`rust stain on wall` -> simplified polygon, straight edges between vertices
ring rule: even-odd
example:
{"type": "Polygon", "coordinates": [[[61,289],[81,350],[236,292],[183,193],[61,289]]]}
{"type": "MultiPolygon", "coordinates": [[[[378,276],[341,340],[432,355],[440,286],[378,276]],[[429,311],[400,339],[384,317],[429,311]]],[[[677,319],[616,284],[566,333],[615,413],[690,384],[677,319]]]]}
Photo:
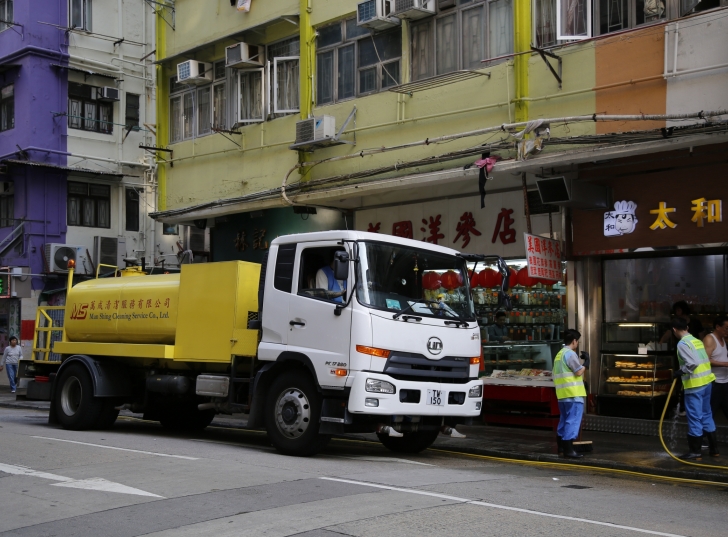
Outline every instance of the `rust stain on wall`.
{"type": "MultiPolygon", "coordinates": [[[[664,27],[658,24],[637,32],[631,32],[596,42],[595,58],[596,64],[596,83],[598,87],[654,76],[660,76],[654,80],[620,86],[596,91],[596,112],[611,114],[665,114],[667,83],[661,76],[664,68],[664,27]]],[[[637,130],[646,130],[664,127],[666,122],[610,122],[597,124],[597,133],[622,132],[637,130]]]]}

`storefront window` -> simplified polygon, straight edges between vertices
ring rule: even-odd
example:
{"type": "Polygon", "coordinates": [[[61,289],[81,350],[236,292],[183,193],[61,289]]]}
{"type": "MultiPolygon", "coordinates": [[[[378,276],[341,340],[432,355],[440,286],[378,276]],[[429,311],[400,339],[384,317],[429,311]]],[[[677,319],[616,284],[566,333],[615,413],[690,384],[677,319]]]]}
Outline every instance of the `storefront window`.
{"type": "Polygon", "coordinates": [[[672,306],[676,302],[685,301],[689,306],[693,315],[706,317],[705,321],[709,324],[712,317],[726,310],[726,256],[718,255],[608,260],[604,262],[604,276],[605,322],[656,322],[669,320],[672,306]]]}

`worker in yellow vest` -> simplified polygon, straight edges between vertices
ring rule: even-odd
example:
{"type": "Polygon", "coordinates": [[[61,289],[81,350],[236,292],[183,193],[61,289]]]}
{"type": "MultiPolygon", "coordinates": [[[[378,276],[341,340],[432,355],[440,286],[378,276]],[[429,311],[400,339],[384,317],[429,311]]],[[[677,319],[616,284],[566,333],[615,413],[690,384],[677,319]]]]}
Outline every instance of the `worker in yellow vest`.
{"type": "Polygon", "coordinates": [[[583,415],[586,396],[586,392],[583,380],[583,376],[590,361],[588,353],[582,352],[583,364],[576,352],[581,335],[577,330],[569,329],[564,332],[564,346],[554,359],[552,375],[554,381],[560,414],[559,424],[557,430],[557,440],[559,448],[559,454],[563,453],[564,457],[577,459],[584,457],[574,451],[573,442],[578,436],[583,415]]]}
{"type": "Polygon", "coordinates": [[[704,434],[708,436],[710,455],[715,456],[719,455],[717,444],[716,426],[713,419],[710,402],[713,382],[716,378],[712,372],[709,358],[701,341],[690,334],[686,320],[680,317],[672,319],[672,330],[679,341],[677,345],[677,356],[680,367],[673,374],[674,378],[681,377],[684,390],[685,407],[688,425],[688,441],[689,451],[680,458],[691,460],[702,460],[702,438],[704,434]]]}

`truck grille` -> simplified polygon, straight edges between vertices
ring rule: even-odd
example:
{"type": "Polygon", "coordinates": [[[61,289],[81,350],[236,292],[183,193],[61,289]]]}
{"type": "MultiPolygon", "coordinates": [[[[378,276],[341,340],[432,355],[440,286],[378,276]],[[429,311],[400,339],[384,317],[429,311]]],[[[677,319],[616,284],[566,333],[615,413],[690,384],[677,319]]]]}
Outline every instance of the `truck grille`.
{"type": "Polygon", "coordinates": [[[411,380],[420,381],[425,380],[434,382],[462,384],[469,382],[469,359],[462,357],[445,357],[439,360],[431,360],[422,355],[409,353],[393,353],[386,362],[383,372],[399,380],[411,380]]]}

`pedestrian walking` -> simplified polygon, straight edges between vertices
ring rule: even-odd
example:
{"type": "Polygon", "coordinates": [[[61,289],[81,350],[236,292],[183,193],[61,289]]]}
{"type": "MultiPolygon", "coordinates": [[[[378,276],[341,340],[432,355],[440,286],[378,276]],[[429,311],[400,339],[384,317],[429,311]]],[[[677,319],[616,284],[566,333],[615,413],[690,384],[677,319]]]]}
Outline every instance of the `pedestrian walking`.
{"type": "Polygon", "coordinates": [[[713,383],[711,397],[711,407],[713,415],[720,409],[728,419],[728,346],[725,344],[728,339],[728,318],[724,317],[717,317],[714,322],[714,331],[706,336],[703,341],[706,353],[709,357],[712,371],[716,378],[715,382],[713,383]]]}
{"type": "Polygon", "coordinates": [[[681,377],[685,395],[685,408],[688,425],[688,433],[687,437],[689,449],[681,458],[688,460],[702,460],[701,450],[703,434],[707,436],[711,456],[718,456],[716,428],[712,415],[711,403],[712,384],[716,377],[712,372],[710,361],[703,343],[688,332],[688,324],[684,318],[677,317],[672,320],[672,330],[679,341],[677,345],[677,355],[680,368],[674,371],[673,378],[681,377]]]}
{"type": "Polygon", "coordinates": [[[0,372],[5,366],[10,385],[11,393],[16,393],[16,382],[18,363],[21,358],[22,360],[22,350],[18,343],[17,337],[12,336],[9,341],[10,345],[6,347],[0,360],[0,372]]]}
{"type": "Polygon", "coordinates": [[[583,365],[576,353],[581,335],[577,330],[569,329],[564,334],[564,345],[554,359],[552,375],[554,381],[560,416],[557,432],[557,439],[559,450],[565,457],[578,459],[584,457],[574,450],[573,443],[578,437],[584,409],[586,394],[583,377],[590,363],[590,359],[588,353],[582,351],[583,365]]]}

